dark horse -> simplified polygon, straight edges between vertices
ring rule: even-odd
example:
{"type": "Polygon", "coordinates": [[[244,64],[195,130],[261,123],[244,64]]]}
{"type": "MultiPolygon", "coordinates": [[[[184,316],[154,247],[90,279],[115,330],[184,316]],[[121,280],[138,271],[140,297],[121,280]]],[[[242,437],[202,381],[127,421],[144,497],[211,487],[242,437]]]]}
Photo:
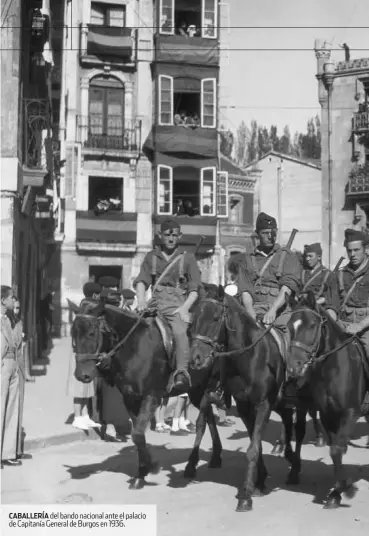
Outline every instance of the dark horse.
{"type": "MultiPolygon", "coordinates": [[[[225,294],[222,300],[204,299],[198,305],[193,315],[192,338],[192,366],[198,370],[209,369],[216,358],[224,360],[226,387],[232,394],[236,402],[238,413],[248,430],[250,441],[246,456],[248,462],[244,481],[239,489],[237,511],[249,511],[252,507],[252,496],[255,492],[260,495],[265,491],[265,483],[267,472],[263,461],[261,441],[271,413],[280,399],[285,378],[286,368],[277,343],[270,331],[259,326],[254,320],[239,304],[235,298],[225,294]],[[228,352],[216,355],[215,344],[224,344],[228,352]]],[[[292,410],[283,407],[279,412],[284,422],[292,422],[292,410]]],[[[293,466],[295,460],[291,457],[290,461],[293,466]]],[[[290,471],[297,471],[294,466],[290,471]]]]}
{"type": "Polygon", "coordinates": [[[289,368],[294,377],[307,384],[316,406],[320,413],[320,418],[329,440],[330,453],[334,466],[335,483],[325,502],[325,508],[335,508],[340,505],[342,493],[351,498],[355,495],[356,489],[351,480],[347,479],[342,462],[342,457],[346,453],[348,442],[358,418],[362,415],[364,398],[369,386],[369,361],[362,345],[358,339],[345,333],[323,308],[316,304],[314,294],[309,291],[305,300],[292,306],[292,315],[289,322],[291,337],[291,353],[289,361],[289,368]]]}
{"type": "MultiPolygon", "coordinates": [[[[154,318],[142,318],[136,328],[121,347],[113,354],[107,363],[104,358],[104,353],[109,352],[117,342],[122,341],[137,321],[138,315],[113,306],[86,300],[76,314],[71,331],[73,344],[76,355],[76,366],[75,375],[78,380],[89,383],[100,373],[112,384],[115,384],[123,395],[124,403],[133,423],[132,440],[137,448],[139,465],[137,474],[130,483],[130,489],[141,489],[145,483],[145,477],[150,473],[157,473],[160,469],[158,463],[154,462],[146,445],[145,432],[162,397],[167,394],[167,388],[172,372],[162,334],[154,318]]],[[[208,424],[213,443],[213,453],[208,466],[214,468],[221,466],[221,452],[222,448],[212,408],[207,406],[205,411],[200,411],[197,427],[197,435],[202,437],[206,424],[208,424]]],[[[191,401],[196,407],[200,408],[205,391],[211,382],[216,380],[216,375],[211,367],[204,368],[199,372],[191,372],[192,386],[189,394],[191,401]]],[[[217,294],[218,287],[210,284],[206,291],[210,296],[217,294]]]]}

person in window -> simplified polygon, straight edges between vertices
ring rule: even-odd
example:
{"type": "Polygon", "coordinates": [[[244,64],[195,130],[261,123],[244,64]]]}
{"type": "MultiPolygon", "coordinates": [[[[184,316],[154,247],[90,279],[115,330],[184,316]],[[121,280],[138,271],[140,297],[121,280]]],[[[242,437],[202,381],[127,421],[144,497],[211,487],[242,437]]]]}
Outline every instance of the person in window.
{"type": "Polygon", "coordinates": [[[169,32],[171,29],[171,25],[169,20],[168,19],[167,15],[164,14],[162,17],[161,22],[161,30],[165,32],[169,32]]]}
{"type": "Polygon", "coordinates": [[[191,217],[195,215],[196,214],[196,210],[193,208],[192,201],[190,200],[186,200],[184,206],[185,204],[185,212],[187,216],[191,216],[191,217]]]}
{"type": "Polygon", "coordinates": [[[189,25],[188,30],[188,36],[190,37],[194,37],[196,34],[197,28],[196,30],[196,25],[189,25]]]}
{"type": "Polygon", "coordinates": [[[177,35],[184,36],[188,37],[188,25],[186,21],[182,21],[178,28],[177,29],[177,35]]]}
{"type": "Polygon", "coordinates": [[[178,215],[183,215],[185,214],[185,210],[184,206],[183,201],[182,199],[178,199],[176,203],[176,204],[173,215],[180,216],[178,215]]]}
{"type": "Polygon", "coordinates": [[[174,116],[174,122],[176,126],[181,126],[186,127],[186,119],[187,121],[186,112],[183,110],[182,109],[179,113],[174,116]]]}

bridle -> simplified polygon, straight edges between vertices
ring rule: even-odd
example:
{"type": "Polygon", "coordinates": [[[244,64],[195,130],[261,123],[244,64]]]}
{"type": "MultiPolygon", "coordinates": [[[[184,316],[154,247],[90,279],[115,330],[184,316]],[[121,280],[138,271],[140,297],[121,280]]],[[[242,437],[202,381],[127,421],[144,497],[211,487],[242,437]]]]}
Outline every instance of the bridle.
{"type": "Polygon", "coordinates": [[[308,311],[315,315],[319,320],[318,326],[314,338],[314,343],[311,345],[307,345],[299,341],[292,340],[290,343],[290,348],[298,348],[305,352],[309,357],[302,369],[301,375],[304,375],[310,367],[319,363],[323,363],[327,357],[340,350],[349,344],[358,342],[358,336],[353,335],[345,340],[338,346],[320,355],[319,354],[322,343],[322,333],[327,324],[327,318],[323,317],[316,311],[307,307],[306,309],[298,309],[293,311],[293,313],[304,312],[308,311]]]}
{"type": "Polygon", "coordinates": [[[104,333],[111,333],[115,340],[117,337],[117,335],[113,329],[108,326],[105,318],[103,315],[99,316],[95,316],[91,314],[75,314],[75,320],[79,318],[85,318],[91,321],[96,326],[98,326],[98,338],[97,345],[96,349],[94,353],[77,353],[76,348],[74,337],[72,335],[72,346],[74,351],[78,357],[78,362],[82,363],[90,361],[96,361],[97,368],[101,363],[104,358],[104,354],[102,354],[102,351],[104,339],[104,333]]]}
{"type": "Polygon", "coordinates": [[[202,303],[212,303],[218,306],[221,305],[221,313],[217,322],[213,337],[211,337],[199,334],[196,334],[191,337],[192,340],[197,340],[202,342],[209,346],[210,346],[210,351],[205,360],[207,364],[209,359],[213,361],[217,352],[219,352],[223,349],[223,345],[219,343],[219,339],[223,322],[223,320],[226,326],[226,312],[228,307],[225,296],[222,302],[217,301],[216,299],[210,298],[206,298],[202,300],[202,303]]]}

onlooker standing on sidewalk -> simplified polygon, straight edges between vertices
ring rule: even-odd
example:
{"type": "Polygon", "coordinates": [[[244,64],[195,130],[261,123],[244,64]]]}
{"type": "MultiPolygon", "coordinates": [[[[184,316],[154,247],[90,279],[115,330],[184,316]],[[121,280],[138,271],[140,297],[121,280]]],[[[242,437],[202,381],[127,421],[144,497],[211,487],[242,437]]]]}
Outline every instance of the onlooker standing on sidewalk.
{"type": "Polygon", "coordinates": [[[14,307],[13,292],[10,287],[1,285],[1,416],[2,420],[1,435],[1,466],[5,465],[22,465],[21,461],[17,459],[17,441],[19,406],[19,385],[18,364],[16,358],[16,345],[10,321],[7,315],[8,311],[12,312],[14,307]]]}

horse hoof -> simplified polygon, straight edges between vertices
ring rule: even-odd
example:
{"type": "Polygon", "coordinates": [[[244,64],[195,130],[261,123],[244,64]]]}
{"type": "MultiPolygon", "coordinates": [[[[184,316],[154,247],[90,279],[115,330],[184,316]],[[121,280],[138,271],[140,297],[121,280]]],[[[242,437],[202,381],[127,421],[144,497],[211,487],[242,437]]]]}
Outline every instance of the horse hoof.
{"type": "Polygon", "coordinates": [[[252,509],[252,499],[250,498],[248,499],[239,499],[238,502],[236,510],[238,512],[244,512],[251,511],[252,509]]]}
{"type": "Polygon", "coordinates": [[[208,465],[209,470],[210,469],[217,468],[221,468],[222,466],[222,460],[219,456],[218,458],[211,459],[208,465]]]}
{"type": "Polygon", "coordinates": [[[290,473],[287,478],[286,483],[287,486],[295,486],[300,484],[300,478],[299,474],[294,473],[290,473]]]}
{"type": "Polygon", "coordinates": [[[267,493],[266,488],[263,486],[259,488],[256,487],[253,492],[252,495],[254,497],[263,497],[268,494],[267,493]]]}
{"type": "Polygon", "coordinates": [[[271,452],[272,455],[282,455],[284,451],[284,445],[280,444],[282,443],[277,442],[274,446],[271,452]]]}
{"type": "Polygon", "coordinates": [[[159,463],[157,462],[153,462],[150,467],[149,472],[149,473],[153,474],[157,474],[160,473],[161,469],[161,467],[159,463]]]}
{"type": "Polygon", "coordinates": [[[341,497],[331,497],[327,499],[323,507],[325,509],[336,509],[340,507],[341,501],[341,497]]]}
{"type": "Polygon", "coordinates": [[[196,468],[190,465],[187,465],[184,471],[184,477],[188,479],[194,479],[196,476],[196,468]]]}
{"type": "Polygon", "coordinates": [[[129,487],[130,490],[138,490],[142,489],[145,485],[145,481],[144,479],[139,477],[135,477],[132,481],[129,487]]]}
{"type": "Polygon", "coordinates": [[[315,446],[319,448],[324,447],[326,446],[326,442],[324,438],[322,436],[318,436],[316,439],[315,446]]]}
{"type": "Polygon", "coordinates": [[[346,497],[349,499],[353,499],[355,496],[358,490],[358,489],[355,485],[351,484],[349,484],[343,493],[344,493],[345,497],[346,497]]]}

